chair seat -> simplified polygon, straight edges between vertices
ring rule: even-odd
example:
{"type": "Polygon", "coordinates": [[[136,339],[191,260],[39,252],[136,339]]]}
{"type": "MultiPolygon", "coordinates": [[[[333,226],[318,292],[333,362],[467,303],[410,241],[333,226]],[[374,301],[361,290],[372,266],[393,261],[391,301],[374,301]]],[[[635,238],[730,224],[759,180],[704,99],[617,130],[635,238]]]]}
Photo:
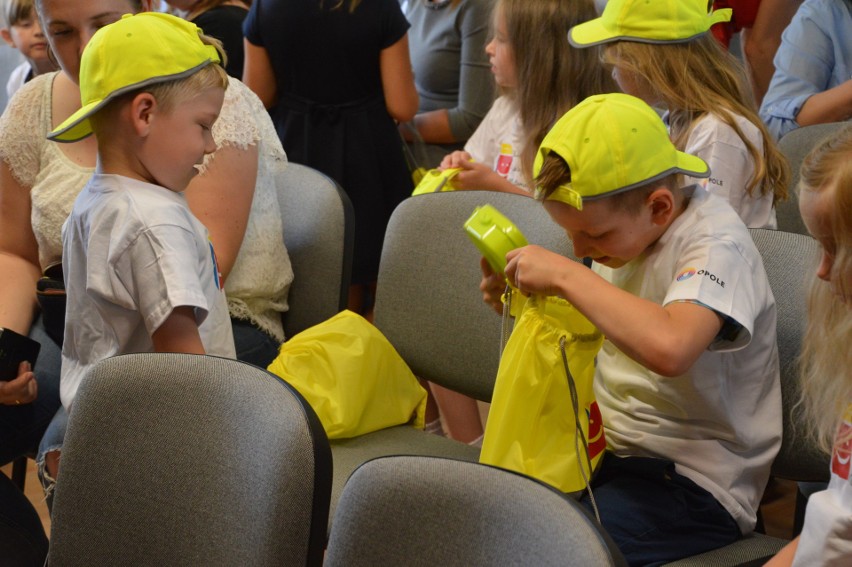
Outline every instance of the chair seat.
{"type": "Polygon", "coordinates": [[[331,441],[333,465],[333,475],[329,527],[344,485],[354,470],[367,461],[379,457],[394,455],[434,456],[473,462],[478,462],[480,448],[470,446],[451,439],[424,432],[409,425],[401,425],[354,438],[331,441]]]}
{"type": "MultiPolygon", "coordinates": [[[[666,564],[666,567],[731,567],[761,559],[765,561],[775,554],[789,542],[786,540],[757,533],[752,533],[733,544],[701,554],[666,564]]],[[[762,564],[761,561],[754,564],[762,564]]]]}

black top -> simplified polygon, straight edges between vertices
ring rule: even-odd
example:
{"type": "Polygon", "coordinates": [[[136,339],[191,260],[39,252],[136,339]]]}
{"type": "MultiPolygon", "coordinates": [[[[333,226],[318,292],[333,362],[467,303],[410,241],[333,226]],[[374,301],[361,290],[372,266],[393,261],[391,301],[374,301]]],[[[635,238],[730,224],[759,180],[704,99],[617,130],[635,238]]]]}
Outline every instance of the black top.
{"type": "Polygon", "coordinates": [[[222,5],[210,9],[196,16],[192,21],[202,29],[205,34],[222,41],[227,57],[226,72],[237,79],[242,79],[244,63],[244,53],[242,24],[249,11],[242,7],[230,5],[222,5]]]}
{"type": "Polygon", "coordinates": [[[353,283],[365,283],[375,280],[386,224],[394,207],[412,191],[412,181],[403,157],[401,139],[386,108],[380,72],[380,52],[403,38],[409,26],[397,0],[362,0],[353,13],[348,10],[348,1],[341,9],[331,10],[321,7],[321,0],[255,0],[244,23],[244,35],[252,44],[266,48],[274,71],[278,98],[276,106],[270,110],[279,136],[290,160],[316,168],[336,180],[349,195],[355,211],[355,247],[353,263],[353,283]]]}

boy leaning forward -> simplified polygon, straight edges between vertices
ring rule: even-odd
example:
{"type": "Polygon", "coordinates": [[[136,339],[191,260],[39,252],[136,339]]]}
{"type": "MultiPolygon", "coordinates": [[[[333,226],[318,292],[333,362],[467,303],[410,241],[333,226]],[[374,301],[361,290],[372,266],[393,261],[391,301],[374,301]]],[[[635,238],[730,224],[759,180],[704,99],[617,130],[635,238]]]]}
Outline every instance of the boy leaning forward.
{"type": "MultiPolygon", "coordinates": [[[[538,194],[551,218],[567,231],[577,257],[591,257],[593,269],[533,245],[509,252],[506,276],[524,293],[557,295],[570,301],[605,334],[606,340],[597,360],[595,392],[604,422],[608,451],[592,483],[602,523],[631,564],[642,565],[666,562],[726,545],[754,529],[757,509],[780,443],[782,427],[775,303],[760,256],[744,224],[728,203],[697,186],[681,186],[681,175],[706,178],[711,172],[701,159],[675,150],[659,116],[641,100],[621,93],[589,97],[562,117],[543,140],[534,167],[538,194]]],[[[497,303],[504,284],[483,264],[485,275],[481,286],[487,302],[497,303]]]]}

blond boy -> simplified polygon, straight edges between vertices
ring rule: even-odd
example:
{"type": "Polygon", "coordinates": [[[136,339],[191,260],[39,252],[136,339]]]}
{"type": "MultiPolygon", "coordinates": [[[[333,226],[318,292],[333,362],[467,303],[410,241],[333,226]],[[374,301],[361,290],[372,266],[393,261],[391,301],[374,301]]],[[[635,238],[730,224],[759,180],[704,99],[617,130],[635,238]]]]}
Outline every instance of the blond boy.
{"type": "MultiPolygon", "coordinates": [[[[602,523],[632,565],[666,562],[725,545],[754,529],[758,506],[781,436],[781,411],[775,305],[759,255],[744,224],[726,201],[696,186],[681,187],[680,176],[705,177],[711,173],[701,159],[675,150],[658,115],[641,100],[622,93],[590,97],[563,116],[544,139],[535,164],[537,190],[549,214],[571,236],[576,256],[592,258],[592,269],[534,245],[508,253],[506,275],[522,292],[564,296],[603,331],[607,339],[598,358],[594,390],[602,412],[609,450],[593,484],[602,523]]],[[[484,267],[483,290],[488,301],[496,300],[497,278],[484,267]]]]}
{"type": "MultiPolygon", "coordinates": [[[[93,133],[97,136],[98,156],[96,171],[78,196],[63,229],[63,268],[68,298],[60,386],[63,411],[71,411],[73,399],[88,369],[103,358],[133,352],[182,352],[235,357],[235,351],[228,310],[213,249],[204,226],[192,215],[182,194],[205,157],[217,148],[210,131],[220,112],[228,82],[217,47],[207,42],[196,25],[166,14],[148,12],[125,17],[97,31],[82,55],[80,78],[82,108],[47,136],[58,142],[75,142],[93,133]]],[[[53,479],[63,432],[55,431],[53,424],[40,449],[47,454],[47,484],[53,479]]]]}

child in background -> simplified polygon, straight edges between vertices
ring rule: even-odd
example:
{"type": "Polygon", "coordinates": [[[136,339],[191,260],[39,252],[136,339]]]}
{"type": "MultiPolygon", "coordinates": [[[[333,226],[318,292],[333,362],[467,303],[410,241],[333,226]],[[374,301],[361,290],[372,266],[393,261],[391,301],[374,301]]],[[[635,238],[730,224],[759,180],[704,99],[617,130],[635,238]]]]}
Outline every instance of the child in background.
{"type": "Polygon", "coordinates": [[[811,286],[809,302],[809,314],[802,352],[802,398],[809,417],[814,425],[814,436],[822,448],[833,455],[828,489],[809,498],[802,534],[767,565],[852,565],[852,486],[849,459],[852,448],[852,351],[849,347],[852,336],[852,161],[852,126],[837,135],[822,142],[803,160],[799,190],[799,205],[806,226],[823,248],[822,257],[811,286]]]}
{"type": "Polygon", "coordinates": [[[7,82],[6,88],[9,99],[24,84],[34,77],[43,73],[56,70],[56,66],[48,57],[48,43],[42,31],[33,0],[2,0],[2,15],[6,26],[0,30],[0,34],[7,45],[20,51],[26,60],[13,70],[7,82]]]}
{"type": "Polygon", "coordinates": [[[601,17],[574,27],[569,32],[569,40],[573,46],[582,47],[610,44],[604,52],[604,61],[613,66],[613,75],[624,92],[641,98],[649,105],[667,110],[665,119],[676,147],[685,152],[699,156],[710,166],[711,175],[704,183],[707,190],[724,196],[750,228],[777,228],[774,203],[786,197],[788,166],[757,113],[742,64],[720,46],[708,31],[712,24],[730,19],[729,9],[708,13],[706,0],[680,0],[676,2],[647,2],[640,0],[610,0],[601,17]]]}
{"type": "MultiPolygon", "coordinates": [[[[497,99],[462,151],[453,152],[444,158],[439,169],[462,168],[453,179],[454,188],[462,190],[489,190],[530,195],[532,164],[536,149],[547,131],[562,114],[589,95],[614,91],[614,85],[601,64],[596,50],[575,50],[568,44],[565,34],[568,27],[597,15],[592,0],[499,0],[494,7],[494,36],[486,47],[495,81],[504,94],[497,99]]],[[[444,422],[454,439],[481,445],[483,430],[476,400],[431,383],[430,390],[437,400],[444,422]]],[[[427,428],[434,431],[435,427],[431,421],[427,428]]]]}
{"type": "MultiPolygon", "coordinates": [[[[107,357],[134,352],[180,352],[235,357],[234,340],[216,259],[205,228],[191,213],[182,194],[206,155],[217,149],[210,130],[219,115],[228,83],[219,48],[201,34],[196,25],[170,15],[150,12],[124,18],[97,31],[83,52],[80,71],[82,108],[51,132],[49,139],[72,143],[94,133],[98,143],[98,165],[92,178],[79,194],[63,230],[63,266],[68,300],[60,390],[63,405],[69,412],[81,380],[92,365],[107,357]]],[[[53,479],[45,473],[48,488],[53,479]]]]}
{"type": "Polygon", "coordinates": [[[610,78],[600,63],[597,50],[588,51],[572,49],[565,36],[565,30],[575,24],[596,17],[593,0],[499,0],[494,9],[494,37],[486,47],[497,84],[504,94],[497,99],[462,151],[453,152],[443,159],[440,169],[462,168],[452,183],[458,189],[477,189],[530,194],[533,159],[539,144],[550,127],[564,113],[587,96],[615,90],[610,78]]]}
{"type": "MultiPolygon", "coordinates": [[[[631,565],[661,564],[732,543],[755,527],[757,509],[781,440],[781,403],[775,305],[761,258],[744,224],[725,200],[694,185],[682,186],[681,174],[697,179],[711,174],[702,159],[677,151],[657,113],[638,98],[619,93],[591,97],[567,113],[544,138],[535,165],[537,191],[549,215],[570,235],[576,257],[592,257],[592,269],[535,245],[507,253],[506,277],[525,294],[559,295],[570,302],[602,331],[606,339],[596,361],[595,394],[602,413],[608,450],[591,484],[602,523],[631,565]]],[[[484,264],[481,288],[487,301],[497,307],[504,285],[484,264]]],[[[581,502],[592,508],[587,495],[581,502]]]]}

